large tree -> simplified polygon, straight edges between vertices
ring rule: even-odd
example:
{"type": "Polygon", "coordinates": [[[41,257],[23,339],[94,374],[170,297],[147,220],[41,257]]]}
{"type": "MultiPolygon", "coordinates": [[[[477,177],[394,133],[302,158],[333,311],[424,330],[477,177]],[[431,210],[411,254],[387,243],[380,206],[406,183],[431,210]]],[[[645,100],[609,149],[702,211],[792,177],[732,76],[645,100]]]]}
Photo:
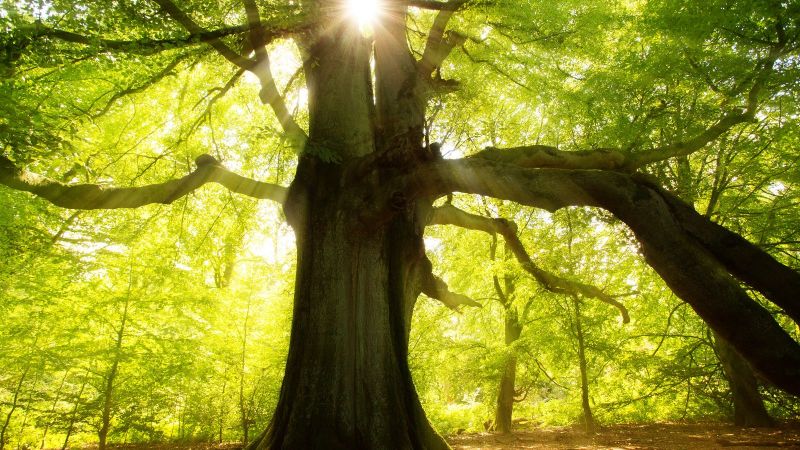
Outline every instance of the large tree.
{"type": "Polygon", "coordinates": [[[437,199],[456,193],[488,196],[551,211],[570,206],[602,207],[630,227],[646,260],[678,296],[686,302],[765,379],[792,394],[800,394],[800,346],[753,295],[761,295],[794,321],[800,321],[800,275],[740,235],[695,212],[656,177],[665,163],[702,154],[722,137],[768,119],[780,107],[795,108],[800,13],[796,2],[659,0],[599,6],[576,0],[553,2],[385,0],[373,25],[358,24],[344,0],[107,1],[52,1],[3,8],[3,101],[0,183],[72,209],[133,208],[153,203],[169,204],[213,181],[238,194],[280,202],[296,237],[298,255],[291,342],[280,399],[271,424],[250,448],[448,448],[428,423],[416,394],[407,363],[409,324],[417,297],[423,292],[453,308],[474,303],[470,298],[451,292],[425,255],[423,232],[431,223],[465,226],[503,235],[522,267],[550,291],[614,301],[598,288],[556,276],[536,265],[507,222],[468,214],[449,205],[435,207],[437,199]],[[130,175],[131,187],[71,182],[77,168],[92,177],[92,168],[82,164],[49,178],[29,170],[32,165],[56,174],[60,167],[44,163],[68,152],[78,127],[89,126],[126,96],[143,94],[170,75],[202,62],[231,65],[234,77],[218,88],[214,99],[226,94],[246,72],[260,83],[259,99],[274,111],[285,143],[296,150],[296,172],[287,188],[239,175],[200,148],[195,169],[182,177],[144,186],[130,175]],[[515,85],[523,87],[516,103],[534,115],[546,104],[564,109],[556,126],[569,129],[567,142],[521,132],[509,147],[486,138],[482,149],[454,148],[454,142],[438,142],[436,115],[443,108],[469,107],[468,102],[446,102],[447,92],[478,90],[482,77],[506,80],[506,84],[485,82],[501,98],[515,85]],[[296,46],[303,64],[289,85],[303,79],[308,96],[307,117],[290,107],[274,76],[270,56],[291,44],[296,46]],[[97,88],[96,79],[115,79],[110,91],[97,88]],[[442,158],[443,149],[470,156],[457,159],[442,158]],[[60,73],[70,73],[60,82],[45,84],[60,73]],[[61,86],[79,86],[74,92],[63,92],[61,86]]]}

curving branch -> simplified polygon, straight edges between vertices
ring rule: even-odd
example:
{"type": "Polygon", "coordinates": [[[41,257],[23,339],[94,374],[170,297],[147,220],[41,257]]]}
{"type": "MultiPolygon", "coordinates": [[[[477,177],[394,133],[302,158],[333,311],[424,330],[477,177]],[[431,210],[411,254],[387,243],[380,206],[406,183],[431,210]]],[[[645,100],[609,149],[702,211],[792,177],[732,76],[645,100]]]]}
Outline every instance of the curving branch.
{"type": "Polygon", "coordinates": [[[530,168],[594,169],[633,172],[645,165],[695,153],[739,124],[752,122],[755,112],[755,104],[743,111],[729,112],[718,121],[690,139],[654,148],[645,152],[632,153],[619,148],[602,148],[578,151],[564,151],[552,146],[540,145],[522,146],[502,149],[493,147],[487,147],[469,158],[483,159],[530,168]]]}
{"type": "Polygon", "coordinates": [[[105,105],[96,112],[91,114],[92,119],[99,118],[108,112],[118,100],[131,95],[144,92],[149,88],[158,83],[165,78],[169,76],[175,75],[175,69],[185,60],[192,56],[193,52],[188,52],[177,57],[171,61],[163,68],[145,80],[131,85],[126,88],[116,92],[106,101],[105,105]]]}
{"type": "MultiPolygon", "coordinates": [[[[450,291],[448,285],[441,279],[428,270],[422,276],[422,292],[429,297],[439,301],[449,308],[460,313],[460,308],[464,306],[481,307],[481,304],[468,296],[450,291]]],[[[430,269],[430,260],[426,264],[430,269]]]]}
{"type": "MultiPolygon", "coordinates": [[[[385,185],[381,200],[389,208],[391,197],[402,191],[407,198],[433,198],[455,192],[461,192],[491,196],[553,211],[566,206],[591,206],[606,209],[630,227],[639,242],[645,259],[657,272],[677,296],[686,301],[711,328],[729,342],[768,380],[790,393],[800,396],[800,346],[776,321],[772,314],[748,295],[722,258],[691,232],[691,223],[674,212],[673,199],[667,199],[656,189],[630,175],[618,172],[592,170],[528,169],[481,159],[446,160],[428,164],[385,185]]],[[[778,288],[773,280],[763,279],[761,283],[778,288]]],[[[800,292],[793,290],[794,303],[800,296],[800,292]]],[[[778,303],[777,297],[768,295],[769,300],[778,303]]],[[[712,226],[704,226],[705,231],[713,232],[712,226]]]]}
{"type": "MultiPolygon", "coordinates": [[[[578,151],[564,151],[552,146],[538,145],[524,146],[502,149],[488,147],[472,156],[478,158],[533,168],[596,169],[634,172],[645,165],[678,157],[688,156],[700,150],[739,124],[754,122],[758,106],[758,99],[768,78],[774,71],[775,62],[788,51],[787,42],[785,37],[772,45],[768,55],[759,61],[754,68],[729,95],[723,105],[733,98],[740,95],[744,96],[746,102],[742,107],[729,109],[714,123],[690,138],[660,146],[641,152],[633,152],[620,148],[602,148],[578,151]]],[[[690,58],[690,64],[694,64],[690,58]]]]}
{"type": "Polygon", "coordinates": [[[551,292],[570,295],[580,295],[602,301],[618,309],[624,323],[630,323],[629,314],[625,306],[611,296],[594,286],[566,279],[545,270],[535,264],[519,238],[516,224],[503,218],[491,218],[469,213],[451,205],[447,204],[433,209],[427,225],[453,225],[473,230],[481,231],[491,234],[498,234],[502,236],[522,268],[532,276],[542,287],[551,292]]]}
{"type": "Polygon", "coordinates": [[[266,46],[269,40],[262,23],[258,7],[254,0],[243,0],[249,27],[248,40],[255,57],[254,63],[248,70],[258,77],[261,87],[259,98],[263,104],[269,105],[275,114],[291,145],[298,151],[302,148],[303,143],[307,140],[307,136],[300,126],[295,121],[276,85],[271,69],[269,55],[266,46]]]}
{"type": "Polygon", "coordinates": [[[285,201],[287,188],[281,186],[254,180],[229,171],[210,155],[205,154],[196,159],[197,168],[187,176],[162,183],[126,188],[107,187],[96,184],[87,184],[69,185],[20,169],[9,159],[0,155],[0,183],[14,189],[31,193],[47,200],[57,206],[74,209],[104,209],[133,208],[155,203],[169,204],[210,182],[218,183],[233,192],[259,199],[268,199],[281,203],[285,201]]]}
{"type": "MultiPolygon", "coordinates": [[[[170,0],[152,0],[160,6],[164,12],[181,25],[191,34],[208,33],[170,0]]],[[[207,40],[207,43],[215,49],[219,54],[232,63],[244,69],[248,70],[254,65],[255,61],[241,55],[235,51],[218,38],[207,40]]]]}
{"type": "Polygon", "coordinates": [[[443,62],[454,48],[462,45],[466,41],[467,37],[454,31],[446,32],[446,27],[455,11],[465,4],[468,0],[451,0],[444,4],[448,8],[440,8],[431,27],[423,54],[417,64],[419,73],[424,79],[429,78],[435,70],[439,68],[443,62]]]}
{"type": "Polygon", "coordinates": [[[261,61],[252,71],[258,78],[261,85],[261,89],[259,93],[259,97],[263,104],[269,105],[272,109],[276,116],[289,141],[296,150],[300,150],[308,138],[305,132],[295,120],[288,108],[283,97],[280,93],[275,82],[271,71],[269,58],[267,52],[264,50],[260,57],[261,61]]]}

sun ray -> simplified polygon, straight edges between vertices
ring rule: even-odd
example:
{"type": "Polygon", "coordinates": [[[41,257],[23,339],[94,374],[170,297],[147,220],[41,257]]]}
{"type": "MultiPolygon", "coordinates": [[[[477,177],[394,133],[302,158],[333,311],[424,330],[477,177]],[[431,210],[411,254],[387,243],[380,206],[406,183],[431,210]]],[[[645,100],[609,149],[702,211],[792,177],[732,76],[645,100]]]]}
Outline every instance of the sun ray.
{"type": "Polygon", "coordinates": [[[347,0],[346,3],[347,14],[350,18],[358,23],[360,27],[365,27],[374,25],[377,21],[379,17],[381,8],[379,0],[347,0]]]}

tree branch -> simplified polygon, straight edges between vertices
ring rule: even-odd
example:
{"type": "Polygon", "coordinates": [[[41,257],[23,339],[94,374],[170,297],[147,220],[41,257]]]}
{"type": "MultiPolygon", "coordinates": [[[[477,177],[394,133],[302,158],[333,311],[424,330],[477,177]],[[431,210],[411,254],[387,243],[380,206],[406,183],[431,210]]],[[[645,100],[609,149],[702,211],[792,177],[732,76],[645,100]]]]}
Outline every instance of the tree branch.
{"type": "MultiPolygon", "coordinates": [[[[201,27],[170,0],[153,0],[174,20],[184,27],[188,31],[192,34],[209,33],[201,27]]],[[[218,38],[214,38],[207,41],[219,54],[232,63],[244,69],[249,70],[256,62],[239,54],[232,49],[218,38]]]]}
{"type": "Polygon", "coordinates": [[[271,71],[269,56],[266,47],[268,40],[262,24],[258,8],[254,0],[243,0],[250,29],[248,35],[249,41],[255,55],[255,63],[248,69],[257,76],[261,85],[259,96],[262,103],[269,105],[276,115],[280,124],[287,136],[289,141],[298,152],[307,138],[306,134],[294,119],[278,89],[271,71]]]}
{"type": "Polygon", "coordinates": [[[451,309],[455,311],[459,311],[461,306],[466,306],[481,307],[482,305],[468,296],[452,292],[444,281],[432,273],[432,264],[425,256],[424,267],[425,272],[422,275],[422,292],[429,297],[438,300],[451,309]]]}
{"type": "Polygon", "coordinates": [[[260,100],[271,107],[277,118],[289,141],[295,149],[300,150],[305,142],[308,138],[305,132],[297,123],[288,108],[283,97],[278,90],[271,71],[268,55],[265,50],[260,57],[261,61],[252,71],[258,78],[261,85],[261,89],[259,93],[260,100]]]}
{"type": "Polygon", "coordinates": [[[432,0],[411,0],[407,2],[409,7],[414,7],[422,9],[433,10],[455,10],[461,6],[456,2],[444,2],[432,0]]]}
{"type": "MultiPolygon", "coordinates": [[[[632,153],[619,148],[606,148],[578,151],[562,151],[555,147],[541,145],[525,146],[503,149],[488,147],[472,156],[529,168],[544,167],[571,169],[593,169],[618,170],[633,172],[645,165],[673,158],[692,155],[741,123],[753,123],[758,106],[758,98],[769,75],[774,72],[774,64],[778,58],[786,53],[786,40],[780,40],[772,46],[769,53],[737,87],[730,96],[745,94],[745,86],[750,85],[750,89],[746,91],[746,98],[744,107],[725,112],[719,120],[694,136],[688,139],[653,148],[644,152],[632,153]]],[[[697,64],[689,58],[690,64],[697,64]]]]}
{"type": "Polygon", "coordinates": [[[196,158],[197,169],[181,178],[161,183],[137,187],[123,188],[106,187],[95,184],[69,185],[19,169],[10,159],[0,155],[0,183],[14,189],[31,193],[47,200],[57,206],[74,209],[102,209],[133,208],[155,203],[169,204],[210,182],[218,183],[233,192],[260,199],[267,199],[283,203],[286,196],[286,187],[257,181],[231,172],[221,165],[215,158],[206,154],[196,158]]]}
{"type": "Polygon", "coordinates": [[[451,0],[445,4],[451,7],[445,8],[441,8],[437,14],[431,27],[423,54],[421,58],[418,62],[418,70],[421,76],[425,79],[429,78],[433,73],[442,63],[454,48],[463,44],[466,40],[466,36],[456,32],[451,31],[446,33],[445,30],[450,19],[455,11],[467,2],[467,0],[451,0]]]}
{"type": "Polygon", "coordinates": [[[246,25],[227,27],[214,30],[200,30],[191,33],[187,36],[182,38],[158,39],[143,38],[136,40],[124,40],[106,39],[95,36],[88,36],[69,31],[48,27],[40,23],[20,29],[22,33],[30,33],[27,39],[34,39],[44,37],[52,38],[67,42],[90,46],[98,46],[103,50],[148,55],[171,49],[211,42],[226,36],[244,33],[250,28],[246,25]]]}
{"type": "Polygon", "coordinates": [[[560,294],[579,295],[596,299],[613,306],[618,309],[624,323],[629,323],[630,319],[627,309],[618,301],[597,287],[565,279],[543,269],[537,266],[531,258],[518,236],[516,224],[503,218],[490,218],[472,214],[448,204],[433,209],[428,225],[436,224],[453,225],[465,228],[503,236],[507,246],[512,252],[523,269],[527,272],[541,285],[549,291],[560,294]]]}
{"type": "Polygon", "coordinates": [[[116,101],[126,96],[143,92],[168,76],[174,75],[174,69],[186,59],[192,55],[192,53],[186,53],[177,57],[168,64],[162,69],[144,81],[137,84],[133,84],[126,88],[113,94],[103,107],[98,111],[90,116],[94,119],[101,117],[109,111],[116,101]]]}
{"type": "MultiPolygon", "coordinates": [[[[598,170],[527,169],[480,159],[445,160],[421,166],[416,170],[386,183],[377,200],[388,209],[392,195],[402,192],[407,199],[434,198],[453,192],[465,192],[514,201],[521,204],[552,210],[571,205],[600,207],[609,211],[629,226],[639,242],[645,259],[659,274],[676,295],[688,303],[710,327],[728,341],[767,379],[786,391],[796,395],[800,394],[800,346],[776,321],[770,312],[749,296],[737,279],[733,278],[723,260],[685,229],[685,222],[674,213],[668,201],[655,189],[627,174],[598,170]]],[[[791,286],[786,286],[796,300],[800,294],[791,286]]]]}

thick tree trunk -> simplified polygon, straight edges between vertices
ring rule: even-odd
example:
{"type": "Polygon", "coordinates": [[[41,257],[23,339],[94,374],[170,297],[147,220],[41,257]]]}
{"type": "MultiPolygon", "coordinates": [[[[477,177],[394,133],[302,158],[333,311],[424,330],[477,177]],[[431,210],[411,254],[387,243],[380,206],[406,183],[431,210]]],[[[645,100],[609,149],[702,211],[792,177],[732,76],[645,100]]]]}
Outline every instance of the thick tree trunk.
{"type": "Polygon", "coordinates": [[[273,421],[267,433],[251,445],[251,449],[447,449],[447,444],[434,431],[426,419],[415,391],[407,363],[408,310],[419,292],[409,247],[421,257],[421,228],[402,218],[376,229],[365,228],[351,212],[350,196],[330,187],[342,176],[340,166],[305,161],[298,172],[298,179],[315,180],[302,187],[294,186],[291,196],[302,195],[302,211],[287,210],[287,216],[295,228],[298,248],[298,264],[291,341],[284,380],[273,421]]]}
{"type": "Polygon", "coordinates": [[[408,202],[400,193],[389,211],[376,203],[375,193],[390,176],[409,169],[422,147],[421,100],[415,96],[414,82],[418,74],[405,40],[405,9],[386,1],[384,21],[375,34],[375,61],[376,87],[373,91],[370,63],[371,43],[341,17],[342,1],[320,2],[320,28],[310,33],[304,49],[304,66],[309,92],[309,138],[284,206],[287,219],[295,230],[298,252],[292,330],[285,374],[276,410],[269,428],[250,445],[249,449],[448,449],[446,442],[429,425],[416,393],[407,363],[409,323],[414,303],[422,288],[422,275],[426,265],[422,237],[429,201],[408,202]],[[372,212],[380,217],[367,217],[372,212]]]}
{"type": "Polygon", "coordinates": [[[758,388],[758,383],[748,363],[738,353],[735,349],[722,338],[715,334],[715,349],[730,387],[733,399],[734,415],[734,424],[739,426],[752,427],[765,427],[774,426],[774,422],[767,412],[762,398],[758,388]]]}

